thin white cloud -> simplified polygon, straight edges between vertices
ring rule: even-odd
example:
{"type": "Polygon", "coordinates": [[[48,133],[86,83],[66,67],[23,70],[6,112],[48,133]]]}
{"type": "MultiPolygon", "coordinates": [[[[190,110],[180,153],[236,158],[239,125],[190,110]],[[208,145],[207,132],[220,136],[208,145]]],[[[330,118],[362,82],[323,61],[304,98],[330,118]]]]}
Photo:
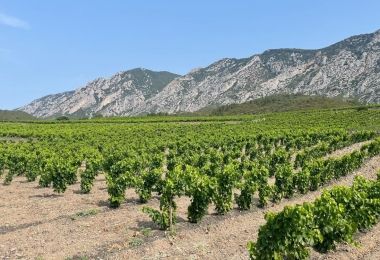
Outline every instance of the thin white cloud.
{"type": "Polygon", "coordinates": [[[7,15],[0,13],[0,23],[6,25],[14,27],[28,30],[30,29],[30,25],[26,22],[17,18],[7,15]]]}

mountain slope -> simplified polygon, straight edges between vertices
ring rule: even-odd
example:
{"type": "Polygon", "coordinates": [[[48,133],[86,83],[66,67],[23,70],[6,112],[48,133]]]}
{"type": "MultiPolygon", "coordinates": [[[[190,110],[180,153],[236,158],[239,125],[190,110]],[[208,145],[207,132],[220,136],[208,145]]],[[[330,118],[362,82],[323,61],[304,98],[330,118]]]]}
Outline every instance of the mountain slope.
{"type": "Polygon", "coordinates": [[[179,75],[168,72],[155,72],[140,68],[119,72],[108,79],[100,78],[90,82],[85,87],[81,87],[76,90],[48,96],[35,100],[29,105],[19,108],[19,110],[30,113],[40,118],[54,118],[61,115],[68,115],[72,118],[80,118],[93,116],[97,113],[108,115],[117,115],[127,113],[132,107],[137,105],[152,97],[161,91],[170,82],[179,75]]]}
{"type": "MultiPolygon", "coordinates": [[[[40,117],[50,117],[60,114],[65,114],[73,116],[83,115],[90,116],[97,112],[107,115],[138,115],[153,112],[177,113],[182,112],[193,112],[205,107],[235,103],[241,103],[275,94],[291,94],[324,95],[331,97],[342,97],[348,99],[358,99],[364,103],[380,103],[380,30],[374,33],[354,36],[325,48],[317,50],[286,49],[268,50],[261,54],[242,59],[232,59],[226,58],[218,61],[205,68],[198,68],[183,76],[172,75],[158,87],[146,83],[147,77],[140,81],[124,81],[125,76],[118,74],[108,79],[98,79],[75,91],[46,97],[19,109],[40,117]],[[148,88],[149,95],[144,95],[144,90],[148,88]]],[[[137,69],[143,74],[149,70],[137,69]]]]}
{"type": "Polygon", "coordinates": [[[0,111],[0,120],[36,120],[37,118],[25,112],[21,111],[20,111],[1,110],[0,111]]]}
{"type": "Polygon", "coordinates": [[[216,104],[221,105],[244,102],[271,95],[281,93],[316,95],[324,94],[330,97],[341,96],[348,98],[357,97],[365,103],[379,103],[380,99],[379,91],[380,87],[380,29],[377,33],[355,36],[321,50],[307,50],[289,49],[269,50],[259,55],[255,55],[246,59],[223,59],[203,69],[195,70],[183,77],[177,78],[172,82],[159,94],[133,110],[132,114],[136,115],[144,111],[165,112],[174,113],[180,111],[192,112],[204,107],[216,104]]]}
{"type": "Polygon", "coordinates": [[[235,103],[214,108],[206,108],[196,112],[189,114],[190,115],[208,116],[213,115],[213,116],[232,115],[255,114],[270,113],[290,111],[296,111],[314,109],[340,108],[360,105],[360,103],[353,101],[347,101],[337,98],[330,98],[323,96],[313,95],[315,96],[310,96],[298,94],[276,94],[270,96],[238,104],[235,103]]]}

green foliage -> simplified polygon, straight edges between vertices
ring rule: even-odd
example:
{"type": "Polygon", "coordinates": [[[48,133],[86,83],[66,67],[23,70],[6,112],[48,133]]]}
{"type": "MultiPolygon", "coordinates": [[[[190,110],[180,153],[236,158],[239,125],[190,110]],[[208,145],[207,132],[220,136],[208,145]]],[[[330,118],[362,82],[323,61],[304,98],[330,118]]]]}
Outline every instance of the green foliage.
{"type": "Polygon", "coordinates": [[[96,215],[100,212],[99,211],[98,209],[92,209],[88,210],[82,210],[75,215],[82,217],[83,217],[87,216],[96,215]]]}
{"type": "Polygon", "coordinates": [[[133,237],[129,244],[132,248],[133,247],[139,246],[143,244],[144,240],[138,237],[133,237]]]}
{"type": "Polygon", "coordinates": [[[358,111],[364,111],[368,110],[368,107],[364,106],[360,106],[355,109],[358,111]]]}
{"type": "Polygon", "coordinates": [[[140,230],[140,233],[144,235],[146,237],[151,237],[152,233],[152,232],[151,228],[144,228],[140,230]]]}
{"type": "Polygon", "coordinates": [[[110,206],[113,207],[117,208],[118,207],[124,202],[125,198],[125,192],[128,185],[131,179],[131,175],[127,172],[127,173],[122,174],[115,178],[109,177],[111,176],[106,173],[105,174],[107,185],[107,189],[108,193],[110,196],[109,200],[110,202],[110,206]]]}
{"type": "Polygon", "coordinates": [[[268,212],[265,216],[267,223],[259,228],[259,235],[256,243],[250,242],[247,244],[251,259],[307,259],[311,252],[305,247],[311,245],[317,250],[324,253],[328,251],[336,248],[336,244],[344,241],[355,245],[359,245],[354,240],[353,236],[358,229],[363,229],[370,228],[379,221],[380,211],[380,182],[366,179],[360,176],[356,176],[354,184],[351,187],[337,186],[328,191],[323,191],[321,197],[316,199],[313,203],[304,203],[303,205],[285,206],[281,212],[275,213],[268,212]]]}
{"type": "Polygon", "coordinates": [[[374,142],[372,142],[366,146],[365,146],[368,150],[367,149],[368,153],[368,156],[374,156],[379,154],[380,152],[380,138],[376,138],[374,142]]]}
{"type": "Polygon", "coordinates": [[[20,111],[1,110],[0,111],[0,121],[9,121],[18,120],[16,121],[23,120],[37,120],[37,118],[25,112],[21,111],[20,111]]]}
{"type": "Polygon", "coordinates": [[[329,192],[324,191],[321,198],[316,199],[314,203],[315,207],[313,212],[316,226],[321,233],[323,239],[314,245],[317,250],[324,253],[330,250],[335,249],[336,244],[334,242],[339,243],[345,241],[349,243],[354,243],[353,235],[357,229],[357,224],[345,218],[346,212],[343,206],[334,200],[334,196],[331,196],[329,192]]]}
{"type": "Polygon", "coordinates": [[[323,240],[320,231],[317,229],[313,228],[314,219],[313,214],[313,205],[305,203],[303,205],[285,206],[283,211],[277,213],[267,212],[265,216],[266,225],[260,227],[258,239],[256,243],[248,242],[248,248],[250,253],[251,259],[308,259],[310,255],[310,251],[305,247],[310,244],[313,245],[323,240]]]}
{"type": "Polygon", "coordinates": [[[273,188],[268,184],[269,172],[264,166],[261,166],[257,175],[256,174],[258,185],[259,199],[258,201],[259,205],[257,206],[262,207],[264,207],[268,205],[268,201],[270,197],[271,197],[273,192],[273,188]]]}
{"type": "Polygon", "coordinates": [[[185,172],[186,184],[185,188],[187,196],[191,196],[191,203],[188,208],[188,220],[192,223],[197,223],[203,218],[206,213],[206,211],[211,203],[217,183],[216,182],[216,178],[205,175],[201,175],[195,167],[186,166],[185,172]]]}
{"type": "MultiPolygon", "coordinates": [[[[199,115],[211,115],[224,116],[231,115],[254,114],[261,114],[282,112],[289,111],[311,110],[355,106],[360,105],[360,103],[352,101],[347,101],[337,98],[330,98],[323,96],[317,96],[319,95],[312,96],[297,94],[276,94],[239,104],[231,104],[222,106],[215,108],[204,108],[194,114],[199,115]]],[[[361,106],[361,108],[368,108],[365,106],[361,106]]]]}
{"type": "Polygon", "coordinates": [[[55,192],[62,193],[66,191],[68,185],[76,184],[77,178],[77,168],[81,165],[81,161],[75,158],[71,157],[66,157],[63,153],[61,156],[48,159],[45,168],[45,170],[51,177],[53,189],[55,192]]]}
{"type": "Polygon", "coordinates": [[[261,172],[259,168],[252,165],[250,165],[249,170],[245,172],[243,176],[244,182],[239,183],[235,186],[241,191],[239,196],[237,193],[234,194],[236,203],[237,203],[240,210],[247,210],[251,208],[253,197],[259,186],[259,176],[261,172]]]}
{"type": "Polygon", "coordinates": [[[291,162],[290,161],[290,156],[283,148],[279,148],[270,156],[269,169],[269,173],[270,177],[272,177],[276,174],[277,168],[280,165],[291,162]]]}
{"type": "Polygon", "coordinates": [[[94,181],[99,172],[102,168],[103,159],[101,154],[97,151],[88,149],[90,150],[87,150],[85,156],[86,168],[84,171],[80,170],[81,185],[80,183],[81,190],[85,192],[85,193],[89,193],[94,185],[94,181]]]}
{"type": "Polygon", "coordinates": [[[346,219],[356,224],[358,229],[362,230],[371,227],[378,222],[380,209],[380,200],[376,198],[369,199],[367,195],[371,185],[366,186],[362,186],[362,191],[359,191],[357,188],[361,178],[357,177],[354,184],[350,190],[350,188],[337,186],[330,190],[329,192],[332,198],[343,207],[346,213],[346,219]]]}
{"type": "Polygon", "coordinates": [[[103,118],[104,117],[101,113],[97,113],[94,117],[96,119],[103,118]]]}
{"type": "Polygon", "coordinates": [[[235,187],[236,183],[239,179],[240,175],[237,168],[235,164],[230,164],[225,166],[223,170],[217,173],[215,177],[217,185],[212,199],[215,205],[215,208],[218,213],[223,215],[232,210],[233,206],[233,200],[232,189],[235,187]]]}
{"type": "Polygon", "coordinates": [[[161,112],[155,113],[151,112],[153,113],[149,113],[146,115],[150,117],[157,116],[161,117],[164,116],[170,116],[168,115],[170,114],[161,112]]]}
{"type": "Polygon", "coordinates": [[[160,228],[164,230],[168,228],[172,231],[174,226],[176,222],[176,216],[175,212],[177,208],[177,206],[174,200],[175,196],[180,196],[184,194],[184,178],[181,164],[174,167],[173,171],[168,171],[166,174],[166,178],[161,180],[161,184],[158,184],[161,188],[159,192],[161,193],[160,204],[160,210],[155,210],[149,207],[143,206],[141,209],[143,212],[148,214],[152,219],[160,228]]]}
{"type": "Polygon", "coordinates": [[[58,116],[60,117],[56,118],[56,120],[62,121],[66,120],[64,121],[70,120],[69,117],[65,116],[58,116]]]}
{"type": "Polygon", "coordinates": [[[35,153],[29,153],[28,160],[26,166],[26,171],[25,175],[27,179],[27,181],[31,182],[36,180],[39,175],[43,172],[46,164],[46,161],[45,161],[48,156],[46,153],[37,152],[35,153]]]}
{"type": "MultiPolygon", "coordinates": [[[[160,206],[161,210],[162,211],[156,210],[146,206],[142,206],[141,211],[149,215],[149,216],[155,224],[156,223],[160,228],[160,229],[164,230],[168,229],[170,225],[169,216],[169,211],[168,207],[164,206],[160,206]]],[[[173,215],[173,221],[175,224],[176,217],[177,216],[173,215]]]]}
{"type": "Polygon", "coordinates": [[[4,172],[5,168],[5,159],[4,157],[0,155],[0,178],[4,172]]]}
{"type": "Polygon", "coordinates": [[[3,160],[3,167],[7,167],[8,168],[8,172],[5,177],[4,182],[5,185],[10,185],[13,179],[13,176],[21,175],[25,173],[26,172],[27,156],[24,150],[19,147],[15,146],[16,149],[9,152],[5,158],[3,160]]]}
{"type": "Polygon", "coordinates": [[[273,193],[273,200],[276,202],[280,202],[283,196],[284,197],[289,198],[293,196],[295,190],[294,183],[294,177],[292,169],[293,168],[291,164],[289,163],[285,163],[277,167],[277,170],[275,174],[275,189],[273,193]]]}
{"type": "Polygon", "coordinates": [[[306,168],[304,169],[303,169],[295,176],[297,189],[300,194],[305,194],[309,191],[310,181],[310,171],[306,168]]]}
{"type": "Polygon", "coordinates": [[[125,198],[125,193],[127,188],[133,186],[134,180],[133,175],[131,171],[133,171],[133,166],[131,160],[128,158],[117,162],[110,167],[109,173],[105,172],[104,174],[106,178],[107,186],[107,190],[110,197],[109,199],[111,207],[119,207],[125,198]]]}
{"type": "MultiPolygon", "coordinates": [[[[5,182],[9,183],[17,176],[25,176],[28,181],[38,180],[42,187],[51,187],[57,192],[62,193],[80,180],[81,189],[88,194],[96,184],[95,179],[98,174],[104,174],[111,207],[119,207],[124,201],[127,189],[133,189],[138,195],[141,202],[148,202],[154,192],[160,196],[160,209],[145,210],[163,228],[174,228],[176,221],[176,198],[185,195],[192,199],[187,211],[189,222],[200,222],[213,202],[219,214],[225,214],[234,208],[233,198],[241,211],[252,207],[254,194],[258,192],[258,206],[266,207],[270,198],[279,201],[285,197],[291,197],[295,192],[307,193],[310,189],[314,190],[361,167],[365,160],[380,153],[380,142],[377,138],[358,150],[339,158],[320,159],[326,154],[354,143],[376,138],[377,133],[373,131],[359,131],[355,129],[380,125],[379,110],[374,106],[359,113],[354,109],[343,109],[271,114],[263,116],[215,117],[157,117],[107,118],[95,120],[41,121],[16,123],[10,122],[0,124],[0,170],[6,173],[5,182]],[[298,171],[293,173],[290,156],[297,152],[299,160],[298,171]],[[270,174],[276,177],[275,185],[268,184],[270,174]],[[347,132],[346,129],[354,129],[354,132],[347,132]]],[[[352,197],[357,215],[359,229],[371,225],[374,221],[365,217],[368,211],[376,218],[380,185],[361,182],[356,193],[352,197]],[[366,192],[367,197],[362,197],[359,192],[366,192]]]]}
{"type": "Polygon", "coordinates": [[[156,168],[158,169],[146,170],[142,170],[139,175],[138,178],[135,178],[135,183],[136,191],[139,196],[141,204],[142,203],[146,203],[150,200],[152,196],[152,192],[155,186],[161,178],[162,173],[162,169],[156,168]]]}
{"type": "Polygon", "coordinates": [[[65,260],[88,260],[90,259],[86,256],[85,255],[81,256],[76,256],[70,257],[66,257],[65,260]]]}

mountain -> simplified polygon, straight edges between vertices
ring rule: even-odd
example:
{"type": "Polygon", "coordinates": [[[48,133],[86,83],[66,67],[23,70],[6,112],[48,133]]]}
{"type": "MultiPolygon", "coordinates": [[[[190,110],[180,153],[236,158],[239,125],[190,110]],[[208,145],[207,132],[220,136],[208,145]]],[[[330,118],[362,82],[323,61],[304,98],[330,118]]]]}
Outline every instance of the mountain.
{"type": "Polygon", "coordinates": [[[241,103],[276,94],[291,94],[322,95],[347,99],[355,99],[367,104],[380,103],[380,30],[373,33],[354,36],[322,49],[317,50],[285,49],[267,50],[261,54],[242,59],[225,58],[214,63],[205,68],[195,68],[183,77],[167,72],[154,72],[143,69],[135,69],[130,71],[120,72],[106,80],[102,78],[89,82],[86,86],[73,91],[44,97],[18,109],[41,118],[52,118],[62,114],[72,117],[92,116],[96,113],[100,113],[106,116],[111,115],[136,115],[161,112],[166,113],[193,112],[209,106],[217,106],[235,103],[241,103]]]}
{"type": "Polygon", "coordinates": [[[339,108],[355,106],[359,108],[361,104],[355,101],[345,101],[339,98],[330,98],[323,96],[315,95],[311,96],[299,94],[276,94],[267,97],[261,98],[238,104],[235,103],[214,108],[208,107],[192,113],[187,113],[184,115],[199,116],[221,116],[256,114],[271,113],[291,111],[295,111],[315,109],[339,108]]]}
{"type": "Polygon", "coordinates": [[[72,91],[46,96],[36,100],[26,106],[19,108],[18,110],[28,112],[40,118],[46,118],[51,119],[63,115],[67,115],[71,118],[78,118],[91,117],[98,113],[105,115],[128,115],[131,108],[140,104],[151,98],[162,91],[166,85],[179,75],[168,72],[155,72],[141,68],[119,72],[108,79],[100,78],[94,80],[90,82],[85,86],[72,91]]]}
{"type": "Polygon", "coordinates": [[[0,111],[0,119],[1,121],[6,120],[37,120],[37,118],[25,112],[21,111],[20,111],[1,110],[0,111]]]}

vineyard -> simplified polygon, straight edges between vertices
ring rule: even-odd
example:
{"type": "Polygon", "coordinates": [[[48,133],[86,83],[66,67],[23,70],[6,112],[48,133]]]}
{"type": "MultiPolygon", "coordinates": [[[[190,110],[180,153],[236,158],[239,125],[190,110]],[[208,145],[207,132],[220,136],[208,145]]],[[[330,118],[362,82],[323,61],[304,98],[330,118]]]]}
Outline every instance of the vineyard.
{"type": "Polygon", "coordinates": [[[380,138],[378,134],[380,123],[380,110],[376,107],[363,109],[353,108],[268,114],[252,116],[210,117],[179,117],[131,118],[67,121],[29,121],[0,123],[0,179],[3,183],[0,189],[0,259],[79,259],[84,254],[90,259],[212,259],[308,259],[332,252],[344,242],[357,245],[354,238],[377,224],[380,214],[380,188],[377,176],[380,165],[380,138]],[[65,250],[56,247],[61,243],[65,250]]]}

